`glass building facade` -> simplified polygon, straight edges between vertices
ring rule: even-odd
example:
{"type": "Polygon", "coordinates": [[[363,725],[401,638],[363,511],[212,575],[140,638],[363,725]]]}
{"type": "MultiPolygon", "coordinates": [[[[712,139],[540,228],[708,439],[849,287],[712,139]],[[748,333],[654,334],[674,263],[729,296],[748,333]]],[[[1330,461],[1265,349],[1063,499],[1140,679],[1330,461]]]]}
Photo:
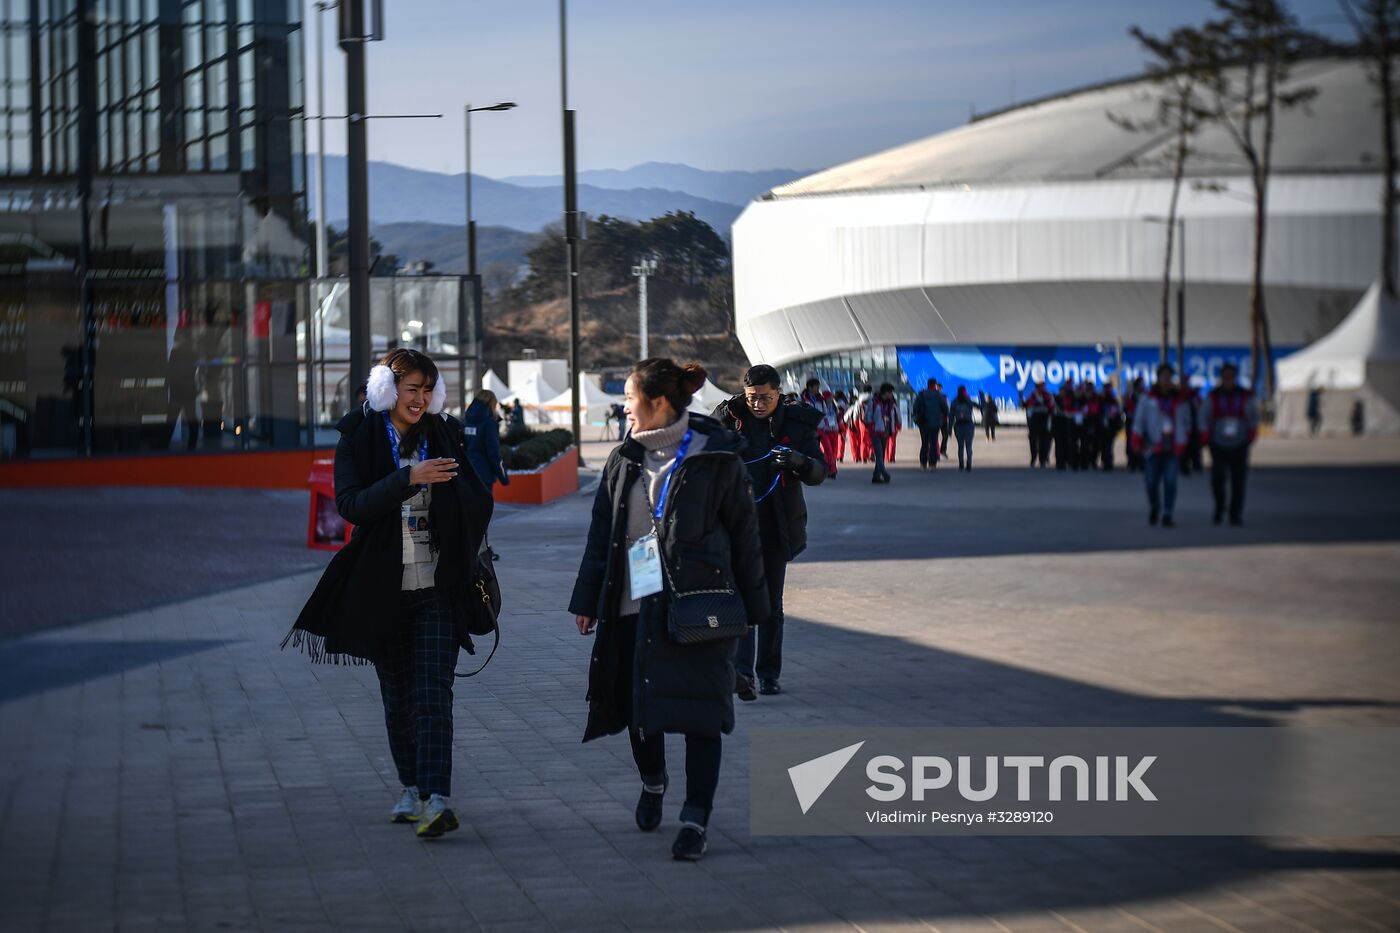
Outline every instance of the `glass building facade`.
{"type": "Polygon", "coordinates": [[[896,346],[874,346],[818,356],[779,367],[782,374],[784,391],[800,393],[804,389],[807,379],[814,377],[820,379],[824,388],[845,393],[848,397],[854,393],[858,394],[863,386],[870,385],[877,391],[884,382],[894,385],[903,420],[908,424],[909,410],[917,390],[909,385],[907,377],[901,368],[896,346]]]}
{"type": "Polygon", "coordinates": [[[309,322],[306,276],[310,227],[306,219],[301,9],[294,0],[0,0],[0,457],[163,450],[195,443],[211,449],[294,444],[312,438],[298,410],[297,321],[309,322]],[[194,437],[185,426],[185,409],[201,428],[194,437]]]}

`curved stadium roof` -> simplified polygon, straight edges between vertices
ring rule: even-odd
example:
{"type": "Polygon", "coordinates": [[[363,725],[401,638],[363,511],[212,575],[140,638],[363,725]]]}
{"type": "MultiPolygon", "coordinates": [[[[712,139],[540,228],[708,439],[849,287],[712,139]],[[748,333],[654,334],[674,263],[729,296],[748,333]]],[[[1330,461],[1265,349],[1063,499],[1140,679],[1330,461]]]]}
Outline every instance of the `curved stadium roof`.
{"type": "MultiPolygon", "coordinates": [[[[1143,120],[1155,107],[1151,79],[1137,78],[1041,100],[977,119],[970,124],[816,173],[774,189],[765,199],[956,186],[1160,177],[1170,174],[1158,156],[1170,145],[1170,133],[1154,136],[1126,131],[1107,118],[1109,112],[1143,120]]],[[[1314,86],[1319,94],[1305,107],[1281,112],[1277,126],[1273,170],[1275,174],[1377,172],[1378,126],[1374,91],[1359,60],[1315,59],[1295,65],[1285,91],[1314,86]]],[[[1195,145],[1201,156],[1189,163],[1188,174],[1194,177],[1246,175],[1246,167],[1223,128],[1211,127],[1200,134],[1195,145]]]]}

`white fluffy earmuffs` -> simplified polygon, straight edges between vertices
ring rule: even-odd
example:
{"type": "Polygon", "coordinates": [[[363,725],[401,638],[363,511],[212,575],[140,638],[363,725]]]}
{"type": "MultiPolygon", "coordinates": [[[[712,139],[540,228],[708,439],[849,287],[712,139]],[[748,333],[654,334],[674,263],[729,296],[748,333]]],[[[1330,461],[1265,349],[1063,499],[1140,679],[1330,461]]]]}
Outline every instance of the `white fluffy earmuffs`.
{"type": "MultiPolygon", "coordinates": [[[[367,382],[366,398],[371,410],[384,412],[393,408],[397,402],[397,385],[395,376],[391,368],[383,364],[377,364],[371,370],[367,382]]],[[[439,414],[444,410],[446,399],[446,389],[444,380],[439,378],[435,383],[428,407],[428,414],[439,414]]]]}

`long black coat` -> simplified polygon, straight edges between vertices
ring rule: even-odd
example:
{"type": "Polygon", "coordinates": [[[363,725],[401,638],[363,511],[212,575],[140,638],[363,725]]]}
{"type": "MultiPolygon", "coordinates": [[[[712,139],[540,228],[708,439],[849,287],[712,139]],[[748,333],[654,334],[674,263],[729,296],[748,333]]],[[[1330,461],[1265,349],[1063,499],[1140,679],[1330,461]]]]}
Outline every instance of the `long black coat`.
{"type": "MultiPolygon", "coordinates": [[[[762,540],[763,548],[787,561],[795,559],[807,546],[807,511],[802,485],[815,486],[824,481],[828,473],[817,430],[822,415],[816,409],[799,401],[792,400],[780,404],[769,418],[765,444],[757,449],[747,445],[742,449],[743,459],[750,461],[757,460],[776,446],[785,446],[804,454],[810,461],[806,471],[794,479],[794,474],[784,472],[777,487],[760,508],[774,508],[778,533],[777,541],[762,540]]],[[[743,396],[735,396],[714,408],[713,417],[748,441],[747,431],[755,419],[743,396]]],[[[768,484],[758,487],[764,477],[771,476],[771,461],[762,461],[749,467],[756,491],[760,496],[768,484]]]]}
{"type": "Polygon", "coordinates": [[[688,415],[691,430],[707,435],[705,448],[687,456],[675,472],[660,535],[661,553],[670,578],[662,592],[641,600],[632,670],[624,669],[618,612],[628,580],[626,565],[627,504],[632,486],[642,475],[643,448],[629,436],[608,458],[598,487],[588,539],[569,607],[572,613],[599,619],[590,668],[588,698],[590,709],[583,741],[620,731],[632,723],[646,734],[679,733],[716,736],[733,731],[734,639],[696,645],[676,645],[667,637],[666,616],[671,583],[683,591],[730,583],[742,597],[750,626],[765,622],[769,611],[753,499],[745,467],[738,455],[739,439],[707,416],[688,415]]]}
{"type": "MultiPolygon", "coordinates": [[[[318,660],[346,656],[374,662],[396,624],[403,574],[401,505],[417,491],[409,481],[410,467],[395,468],[392,449],[381,413],[362,410],[347,414],[337,426],[341,434],[335,457],[335,489],[338,512],[355,527],[350,541],[335,554],[288,637],[318,660]]],[[[453,609],[461,647],[473,650],[467,628],[469,591],[476,576],[479,550],[494,508],[491,496],[467,461],[461,424],[448,415],[427,415],[428,457],[452,457],[461,464],[454,480],[433,485],[428,518],[440,551],[434,587],[453,609]]]]}

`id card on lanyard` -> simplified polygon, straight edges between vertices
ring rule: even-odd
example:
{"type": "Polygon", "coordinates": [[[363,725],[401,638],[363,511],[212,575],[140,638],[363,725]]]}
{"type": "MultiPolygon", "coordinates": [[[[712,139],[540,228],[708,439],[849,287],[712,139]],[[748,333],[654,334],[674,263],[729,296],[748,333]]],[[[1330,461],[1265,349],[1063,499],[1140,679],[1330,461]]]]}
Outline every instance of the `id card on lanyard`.
{"type": "MultiPolygon", "coordinates": [[[[428,520],[429,506],[429,487],[424,483],[414,496],[401,504],[402,540],[402,560],[406,563],[423,563],[432,559],[428,520]]],[[[387,413],[382,413],[396,470],[402,468],[398,436],[387,413]]],[[[426,435],[421,440],[417,458],[419,464],[427,459],[428,446],[426,435]]]]}
{"type": "MultiPolygon", "coordinates": [[[[658,530],[662,520],[672,481],[692,441],[693,432],[688,429],[679,446],[674,460],[664,479],[658,500],[652,509],[653,531],[636,540],[628,549],[628,561],[631,599],[638,600],[662,591],[663,577],[658,530]]],[[[639,482],[647,482],[644,470],[639,482]]]]}
{"type": "Polygon", "coordinates": [[[1242,421],[1245,405],[1244,398],[1241,393],[1231,393],[1220,398],[1221,403],[1219,407],[1224,410],[1218,416],[1217,433],[1224,439],[1233,441],[1238,439],[1242,432],[1242,421]]]}

